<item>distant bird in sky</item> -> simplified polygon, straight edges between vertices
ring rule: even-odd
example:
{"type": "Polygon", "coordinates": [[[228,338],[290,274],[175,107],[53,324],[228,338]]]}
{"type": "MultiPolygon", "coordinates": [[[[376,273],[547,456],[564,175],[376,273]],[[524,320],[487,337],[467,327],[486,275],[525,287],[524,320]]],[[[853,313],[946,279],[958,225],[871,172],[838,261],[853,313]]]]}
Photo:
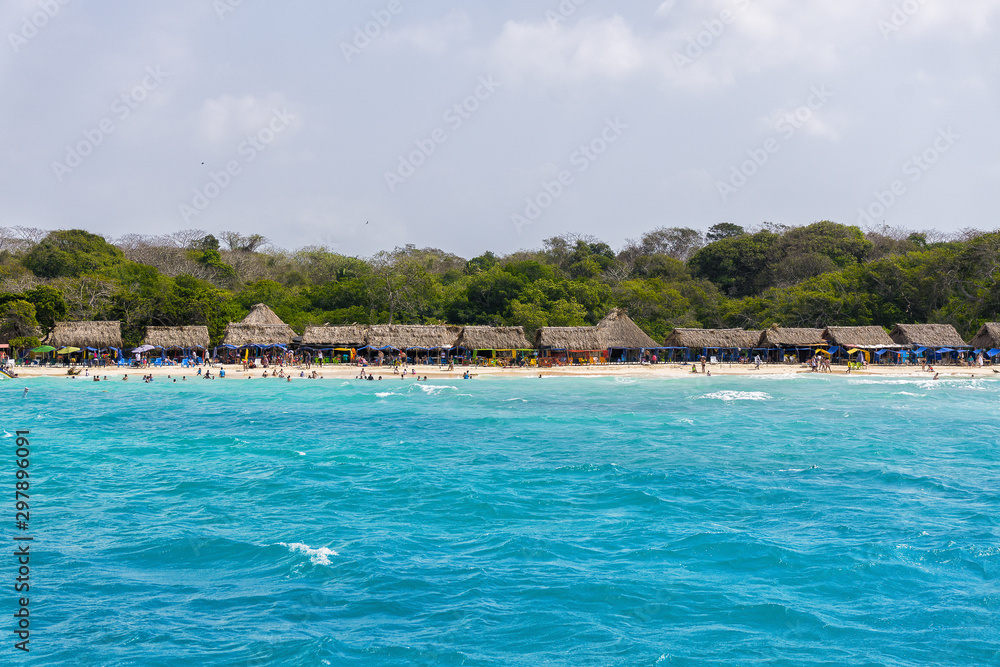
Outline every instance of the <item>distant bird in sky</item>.
{"type": "Polygon", "coordinates": [[[370,224],[369,223],[369,221],[366,221],[366,225],[370,224]]]}

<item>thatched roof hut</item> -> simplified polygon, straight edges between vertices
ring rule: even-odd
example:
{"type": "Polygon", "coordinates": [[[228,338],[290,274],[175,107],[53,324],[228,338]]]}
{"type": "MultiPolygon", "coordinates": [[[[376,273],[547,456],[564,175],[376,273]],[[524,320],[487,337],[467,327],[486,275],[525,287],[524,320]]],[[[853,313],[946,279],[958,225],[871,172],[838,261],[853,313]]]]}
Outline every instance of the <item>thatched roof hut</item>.
{"type": "Polygon", "coordinates": [[[686,348],[698,350],[707,349],[751,349],[757,346],[761,334],[761,330],[727,329],[708,329],[676,328],[666,340],[665,347],[686,348]]]}
{"type": "Polygon", "coordinates": [[[973,339],[969,341],[970,345],[978,349],[988,350],[995,349],[1000,349],[1000,323],[985,323],[973,339]]]}
{"type": "Polygon", "coordinates": [[[370,347],[378,349],[389,347],[401,350],[416,349],[444,349],[453,347],[460,331],[460,327],[447,325],[374,325],[368,328],[367,343],[370,347]]]}
{"type": "Polygon", "coordinates": [[[286,324],[265,304],[256,304],[246,318],[239,323],[230,323],[227,327],[224,338],[224,343],[238,347],[258,345],[263,346],[279,344],[284,345],[290,345],[295,335],[294,331],[286,324]]]}
{"type": "Polygon", "coordinates": [[[591,351],[607,349],[601,332],[596,326],[590,327],[544,327],[537,329],[535,337],[535,348],[539,349],[591,351]]]}
{"type": "Polygon", "coordinates": [[[827,346],[827,342],[823,337],[824,329],[802,328],[786,328],[773,325],[768,329],[763,330],[758,340],[757,347],[764,348],[785,348],[806,347],[827,346]]]}
{"type": "Polygon", "coordinates": [[[207,326],[187,326],[155,327],[151,326],[146,329],[144,343],[166,349],[189,349],[198,348],[207,349],[210,344],[210,336],[207,326]]]}
{"type": "Polygon", "coordinates": [[[856,326],[854,327],[829,327],[824,331],[823,336],[831,345],[839,346],[845,348],[870,349],[889,349],[899,347],[881,326],[856,326]]]}
{"type": "Polygon", "coordinates": [[[616,349],[621,350],[656,349],[661,347],[628,317],[627,312],[622,309],[615,309],[594,327],[542,327],[536,332],[535,345],[536,349],[575,350],[583,351],[616,349]]]}
{"type": "Polygon", "coordinates": [[[602,320],[598,323],[597,328],[600,332],[605,344],[604,349],[626,349],[630,350],[651,349],[662,347],[658,344],[627,316],[627,312],[623,309],[614,309],[602,320]]]}
{"type": "Polygon", "coordinates": [[[455,343],[455,347],[471,350],[524,350],[532,348],[525,336],[523,327],[465,326],[455,343]]]}
{"type": "Polygon", "coordinates": [[[349,349],[356,349],[364,347],[367,343],[367,327],[355,324],[348,326],[316,326],[306,327],[301,341],[303,346],[319,346],[349,349]]]}
{"type": "Polygon", "coordinates": [[[897,324],[890,334],[891,339],[898,344],[904,346],[935,348],[965,348],[970,347],[961,337],[952,325],[938,324],[897,324]]]}
{"type": "Polygon", "coordinates": [[[80,322],[58,322],[43,342],[47,344],[58,348],[69,347],[104,349],[109,348],[122,348],[120,321],[82,321],[80,322]]]}

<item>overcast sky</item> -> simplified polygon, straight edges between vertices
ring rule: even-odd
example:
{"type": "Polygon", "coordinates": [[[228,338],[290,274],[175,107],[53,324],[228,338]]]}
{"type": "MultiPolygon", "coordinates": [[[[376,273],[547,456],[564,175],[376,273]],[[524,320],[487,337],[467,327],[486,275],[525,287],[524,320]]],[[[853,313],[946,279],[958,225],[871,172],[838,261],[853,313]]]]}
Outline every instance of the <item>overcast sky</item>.
{"type": "Polygon", "coordinates": [[[0,7],[0,150],[0,226],[85,229],[113,237],[132,232],[152,234],[193,228],[261,233],[284,248],[323,244],[349,255],[366,255],[409,242],[467,255],[539,247],[544,238],[567,232],[594,234],[616,247],[656,226],[706,227],[724,221],[751,227],[765,221],[794,225],[827,219],[850,224],[888,224],[920,229],[994,228],[1000,195],[1000,0],[877,0],[533,1],[153,0],[101,3],[84,0],[4,0],[0,7]]]}

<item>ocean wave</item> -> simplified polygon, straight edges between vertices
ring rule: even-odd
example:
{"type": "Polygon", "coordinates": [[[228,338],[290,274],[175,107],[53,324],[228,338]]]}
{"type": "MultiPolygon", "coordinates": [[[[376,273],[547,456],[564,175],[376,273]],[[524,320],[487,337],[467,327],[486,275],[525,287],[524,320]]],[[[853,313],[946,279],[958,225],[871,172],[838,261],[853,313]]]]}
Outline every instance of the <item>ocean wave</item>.
{"type": "Polygon", "coordinates": [[[454,386],[440,385],[418,384],[419,388],[425,393],[430,395],[434,395],[440,393],[445,390],[457,390],[458,388],[454,386]]]}
{"type": "Polygon", "coordinates": [[[392,392],[378,392],[374,395],[379,398],[386,398],[390,396],[401,396],[403,395],[398,393],[392,392]]]}
{"type": "Polygon", "coordinates": [[[317,565],[331,566],[330,556],[340,556],[336,551],[325,547],[315,549],[303,543],[285,543],[281,542],[280,545],[286,547],[293,553],[299,553],[309,556],[311,562],[317,565]]]}
{"type": "Polygon", "coordinates": [[[771,396],[764,392],[751,392],[727,390],[712,393],[699,397],[699,400],[703,400],[742,401],[764,401],[771,400],[771,396]]]}

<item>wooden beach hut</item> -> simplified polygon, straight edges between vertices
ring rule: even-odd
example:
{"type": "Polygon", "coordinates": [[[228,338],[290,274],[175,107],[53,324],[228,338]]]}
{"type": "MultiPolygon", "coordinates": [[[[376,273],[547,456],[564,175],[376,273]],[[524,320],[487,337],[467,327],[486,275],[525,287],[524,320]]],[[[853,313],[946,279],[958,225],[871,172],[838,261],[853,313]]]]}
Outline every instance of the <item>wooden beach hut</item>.
{"type": "Polygon", "coordinates": [[[366,348],[371,354],[381,352],[387,356],[405,356],[416,362],[422,360],[427,361],[436,353],[439,360],[452,350],[460,332],[460,327],[448,325],[373,325],[368,328],[367,335],[366,348]]]}
{"type": "Polygon", "coordinates": [[[358,350],[364,348],[367,344],[368,331],[366,326],[353,324],[345,326],[331,326],[327,325],[306,327],[301,340],[300,348],[304,354],[309,355],[328,353],[330,357],[336,357],[343,361],[349,362],[354,361],[358,350]]]}
{"type": "Polygon", "coordinates": [[[1000,350],[1000,323],[985,323],[979,330],[975,336],[969,341],[970,346],[985,351],[991,351],[1000,350]]]}
{"type": "Polygon", "coordinates": [[[238,323],[230,323],[225,332],[223,344],[228,348],[248,350],[253,347],[260,350],[278,347],[285,350],[291,343],[296,333],[286,324],[265,304],[255,304],[246,318],[238,323]]]}
{"type": "Polygon", "coordinates": [[[55,348],[76,347],[83,349],[99,350],[112,349],[120,350],[122,346],[121,330],[119,321],[80,321],[78,322],[56,322],[54,328],[42,342],[55,348]]]}
{"type": "Polygon", "coordinates": [[[584,327],[542,327],[537,330],[535,336],[535,347],[539,355],[539,365],[548,366],[567,363],[607,363],[608,351],[601,330],[594,325],[584,327]]]}
{"type": "Polygon", "coordinates": [[[75,357],[94,358],[102,351],[114,350],[121,357],[122,339],[120,321],[79,321],[75,322],[56,322],[54,327],[41,343],[60,349],[69,348],[80,348],[80,353],[73,353],[75,357]]]}
{"type": "Polygon", "coordinates": [[[777,362],[795,360],[801,362],[813,356],[817,350],[826,349],[829,343],[823,338],[824,330],[811,328],[789,328],[774,325],[762,331],[757,344],[757,348],[765,349],[770,359],[777,362]]]}
{"type": "Polygon", "coordinates": [[[627,315],[627,310],[616,308],[597,324],[597,328],[600,332],[605,347],[609,352],[610,361],[637,362],[641,361],[647,352],[662,351],[664,346],[659,344],[650,337],[627,315]]]}
{"type": "Polygon", "coordinates": [[[455,342],[455,349],[472,358],[504,359],[515,361],[534,355],[534,349],[527,341],[523,327],[465,326],[455,342]]]}
{"type": "Polygon", "coordinates": [[[830,355],[845,358],[850,358],[861,353],[869,362],[883,361],[886,355],[895,353],[897,360],[901,346],[893,341],[887,332],[881,326],[854,326],[852,327],[829,327],[823,331],[823,336],[830,346],[827,351],[830,355]]]}
{"type": "Polygon", "coordinates": [[[972,348],[961,337],[952,325],[940,324],[896,324],[889,335],[894,342],[904,347],[912,349],[915,356],[926,355],[929,360],[936,361],[943,359],[956,360],[958,354],[972,348]]]}
{"type": "Polygon", "coordinates": [[[682,352],[685,360],[697,359],[702,356],[709,357],[717,355],[722,359],[738,359],[743,351],[751,351],[755,349],[762,333],[760,330],[729,329],[709,329],[677,328],[669,335],[664,344],[669,354],[676,356],[677,352],[682,352]]]}
{"type": "Polygon", "coordinates": [[[193,326],[147,327],[144,344],[153,346],[167,350],[179,349],[184,350],[199,349],[204,350],[208,348],[210,343],[210,336],[207,326],[193,326]]]}
{"type": "Polygon", "coordinates": [[[179,326],[157,327],[151,326],[147,327],[144,339],[144,344],[153,346],[160,349],[164,352],[171,351],[179,351],[185,356],[203,354],[208,350],[210,343],[210,336],[207,326],[202,325],[198,326],[179,326]]]}

